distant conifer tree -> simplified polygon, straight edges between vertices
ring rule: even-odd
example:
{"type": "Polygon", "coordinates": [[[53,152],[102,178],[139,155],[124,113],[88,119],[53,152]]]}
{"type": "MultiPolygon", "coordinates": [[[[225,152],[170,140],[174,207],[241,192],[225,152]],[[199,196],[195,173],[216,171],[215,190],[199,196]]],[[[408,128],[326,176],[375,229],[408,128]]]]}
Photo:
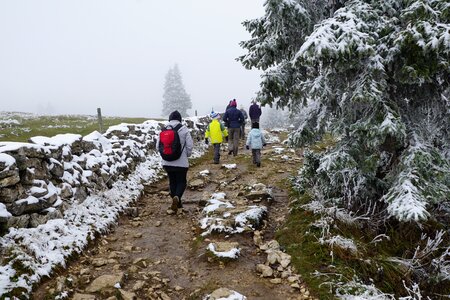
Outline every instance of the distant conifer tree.
{"type": "Polygon", "coordinates": [[[182,77],[177,64],[174,67],[169,69],[168,73],[166,74],[164,87],[163,102],[163,116],[168,116],[173,110],[178,110],[183,117],[188,117],[187,110],[193,107],[192,105],[190,97],[185,90],[182,80],[182,77]]]}

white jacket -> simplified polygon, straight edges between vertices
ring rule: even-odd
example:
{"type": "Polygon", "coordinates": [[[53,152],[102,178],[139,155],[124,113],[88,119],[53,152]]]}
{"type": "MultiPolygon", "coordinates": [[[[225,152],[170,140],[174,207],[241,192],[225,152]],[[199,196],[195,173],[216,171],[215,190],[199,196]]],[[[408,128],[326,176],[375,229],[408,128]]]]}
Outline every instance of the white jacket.
{"type": "MultiPolygon", "coordinates": [[[[186,126],[182,126],[178,131],[179,136],[181,145],[182,145],[183,151],[179,159],[172,161],[168,161],[162,160],[162,166],[168,166],[188,168],[189,164],[188,157],[190,157],[192,153],[193,147],[193,140],[190,133],[188,128],[186,126]]],[[[177,126],[180,122],[177,120],[172,120],[166,125],[170,125],[173,127],[177,126]]],[[[157,142],[156,149],[160,148],[159,147],[159,138],[157,142]]]]}

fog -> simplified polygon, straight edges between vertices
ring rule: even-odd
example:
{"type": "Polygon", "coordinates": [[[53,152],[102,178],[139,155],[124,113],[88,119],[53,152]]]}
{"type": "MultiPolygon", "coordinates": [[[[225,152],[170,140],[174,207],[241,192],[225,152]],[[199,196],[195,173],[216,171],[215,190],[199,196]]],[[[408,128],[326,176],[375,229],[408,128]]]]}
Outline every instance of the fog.
{"type": "Polygon", "coordinates": [[[188,112],[192,115],[196,109],[199,115],[208,113],[213,108],[219,111],[223,110],[230,99],[235,98],[247,108],[260,84],[259,71],[248,71],[234,59],[245,52],[237,43],[251,38],[240,23],[245,20],[263,16],[263,0],[180,0],[164,1],[146,0],[38,0],[0,0],[0,111],[16,111],[51,114],[96,114],[96,107],[101,107],[104,115],[143,117],[161,117],[164,77],[170,67],[177,63],[181,72],[185,88],[192,100],[193,109],[188,112]]]}

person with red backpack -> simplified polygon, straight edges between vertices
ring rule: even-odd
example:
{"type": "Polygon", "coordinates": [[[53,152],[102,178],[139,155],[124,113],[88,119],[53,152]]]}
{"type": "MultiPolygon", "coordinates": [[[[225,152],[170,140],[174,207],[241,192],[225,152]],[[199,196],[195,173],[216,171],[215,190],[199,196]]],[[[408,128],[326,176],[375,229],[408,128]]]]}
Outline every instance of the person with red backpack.
{"type": "Polygon", "coordinates": [[[167,211],[168,214],[173,214],[177,212],[177,210],[182,208],[182,196],[187,186],[187,174],[189,166],[188,157],[192,156],[193,142],[189,129],[181,123],[182,119],[181,114],[176,110],[169,115],[169,122],[160,133],[157,144],[157,148],[162,158],[162,164],[169,177],[170,194],[172,198],[172,202],[171,206],[167,211]]]}

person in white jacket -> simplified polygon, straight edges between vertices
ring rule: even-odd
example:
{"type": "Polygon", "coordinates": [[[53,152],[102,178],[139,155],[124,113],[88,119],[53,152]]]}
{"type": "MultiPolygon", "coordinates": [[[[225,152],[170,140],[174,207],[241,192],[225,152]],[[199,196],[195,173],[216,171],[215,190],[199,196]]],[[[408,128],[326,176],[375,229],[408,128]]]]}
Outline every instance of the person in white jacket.
{"type": "MultiPolygon", "coordinates": [[[[189,167],[188,157],[191,156],[193,148],[193,140],[188,128],[183,125],[178,131],[182,148],[183,149],[181,155],[178,159],[171,161],[162,160],[163,167],[167,173],[169,180],[170,194],[172,198],[172,205],[167,211],[168,214],[173,214],[177,212],[177,210],[182,208],[182,197],[187,185],[187,174],[189,167]]],[[[177,111],[170,113],[168,126],[175,128],[182,120],[181,114],[177,111]]],[[[157,150],[159,147],[159,139],[157,145],[157,150]]]]}

